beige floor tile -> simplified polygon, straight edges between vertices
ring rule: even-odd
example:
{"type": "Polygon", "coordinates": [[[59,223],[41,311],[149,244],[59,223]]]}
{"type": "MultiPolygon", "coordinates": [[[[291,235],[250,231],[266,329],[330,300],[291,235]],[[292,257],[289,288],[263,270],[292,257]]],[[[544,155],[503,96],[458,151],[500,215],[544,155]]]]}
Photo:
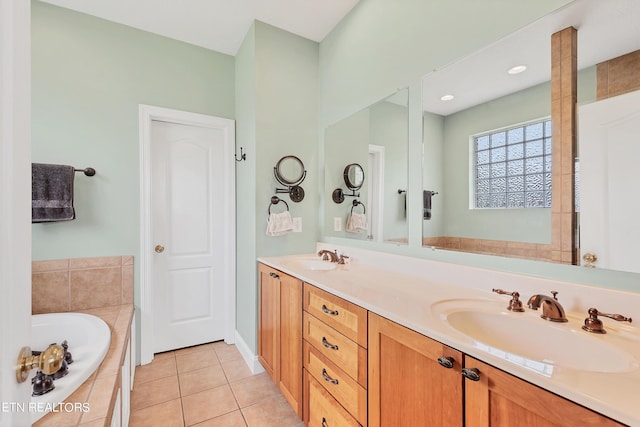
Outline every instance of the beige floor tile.
{"type": "Polygon", "coordinates": [[[151,363],[158,361],[163,360],[167,358],[175,358],[177,352],[173,351],[165,351],[167,352],[163,352],[154,354],[153,362],[151,363]]]}
{"type": "Polygon", "coordinates": [[[176,360],[173,358],[167,356],[167,357],[156,359],[150,364],[138,366],[136,368],[134,382],[134,388],[140,384],[166,377],[177,375],[176,360]]]}
{"type": "Polygon", "coordinates": [[[177,376],[172,376],[140,384],[135,387],[131,397],[131,405],[132,409],[139,409],[155,405],[172,400],[180,398],[180,394],[177,376]]]}
{"type": "Polygon", "coordinates": [[[180,393],[183,397],[209,389],[218,387],[227,384],[227,379],[221,365],[215,365],[209,367],[182,373],[179,375],[180,393]]]}
{"type": "Polygon", "coordinates": [[[238,410],[209,420],[208,420],[198,424],[194,425],[194,427],[246,427],[247,425],[241,412],[238,410]]]}
{"type": "Polygon", "coordinates": [[[225,374],[229,382],[235,382],[242,379],[247,378],[253,375],[251,371],[244,360],[245,359],[240,358],[235,360],[226,361],[222,361],[221,364],[225,374]]]}
{"type": "Polygon", "coordinates": [[[175,351],[176,356],[179,356],[189,354],[206,350],[211,350],[215,347],[214,346],[215,343],[207,343],[209,344],[205,344],[189,347],[183,348],[175,351]]]}
{"type": "Polygon", "coordinates": [[[177,355],[176,358],[178,373],[187,372],[211,366],[219,365],[220,363],[215,353],[212,349],[206,349],[206,350],[187,354],[185,355],[177,355]]]}
{"type": "Polygon", "coordinates": [[[278,389],[271,379],[265,372],[230,384],[230,385],[241,409],[266,399],[273,397],[280,394],[278,389]]]}
{"type": "Polygon", "coordinates": [[[214,349],[220,361],[227,361],[234,360],[242,358],[241,354],[237,349],[235,345],[229,345],[221,341],[218,342],[214,343],[214,349]]]}
{"type": "Polygon", "coordinates": [[[129,424],[129,427],[184,427],[182,407],[180,399],[176,399],[142,409],[132,411],[129,424]]]}
{"type": "Polygon", "coordinates": [[[237,410],[238,406],[228,385],[224,385],[219,387],[187,396],[182,398],[185,425],[190,426],[228,413],[237,410]]]}
{"type": "Polygon", "coordinates": [[[242,409],[242,411],[248,427],[296,427],[305,425],[302,421],[296,414],[282,395],[277,396],[267,399],[242,409]]]}

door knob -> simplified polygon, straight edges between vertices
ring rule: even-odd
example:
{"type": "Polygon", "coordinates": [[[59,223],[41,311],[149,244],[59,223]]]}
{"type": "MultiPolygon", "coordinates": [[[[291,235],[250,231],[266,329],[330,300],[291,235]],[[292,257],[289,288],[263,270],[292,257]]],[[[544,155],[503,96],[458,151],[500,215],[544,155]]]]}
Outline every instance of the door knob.
{"type": "Polygon", "coordinates": [[[33,356],[30,347],[23,347],[20,352],[17,365],[16,376],[18,383],[22,383],[28,378],[29,372],[32,368],[37,368],[47,375],[50,375],[58,371],[62,365],[64,359],[65,351],[63,347],[52,343],[47,349],[38,355],[33,356]]]}
{"type": "Polygon", "coordinates": [[[591,268],[596,268],[595,263],[597,260],[597,255],[593,253],[585,253],[583,257],[583,259],[585,262],[584,267],[591,268]]]}
{"type": "Polygon", "coordinates": [[[154,249],[156,253],[160,253],[164,252],[164,246],[160,245],[156,245],[154,249]]]}

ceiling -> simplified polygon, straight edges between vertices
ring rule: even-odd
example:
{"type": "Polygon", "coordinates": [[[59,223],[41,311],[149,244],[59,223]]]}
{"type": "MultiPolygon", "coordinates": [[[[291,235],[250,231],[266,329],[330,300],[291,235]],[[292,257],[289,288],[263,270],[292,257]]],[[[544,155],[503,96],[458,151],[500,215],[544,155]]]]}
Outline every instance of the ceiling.
{"type": "Polygon", "coordinates": [[[41,0],[49,3],[178,40],[230,55],[236,54],[246,34],[254,20],[258,20],[319,43],[355,5],[360,0],[162,0],[41,0]]]}
{"type": "Polygon", "coordinates": [[[571,26],[578,30],[578,69],[583,69],[640,48],[640,0],[576,0],[571,3],[469,56],[454,62],[425,76],[423,80],[423,102],[424,110],[445,116],[488,101],[550,80],[551,62],[551,51],[550,46],[551,34],[571,26]],[[506,74],[508,69],[521,64],[528,66],[525,72],[515,75],[506,74]],[[439,99],[447,93],[456,96],[453,100],[444,102],[439,99]]]}

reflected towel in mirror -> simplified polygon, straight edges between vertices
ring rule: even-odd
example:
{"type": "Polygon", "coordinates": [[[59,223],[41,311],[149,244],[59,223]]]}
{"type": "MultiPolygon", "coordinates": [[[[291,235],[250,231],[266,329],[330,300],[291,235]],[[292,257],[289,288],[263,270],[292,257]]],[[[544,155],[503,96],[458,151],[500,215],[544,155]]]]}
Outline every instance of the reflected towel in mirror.
{"type": "Polygon", "coordinates": [[[293,231],[293,223],[292,218],[288,210],[280,213],[270,213],[268,219],[266,234],[268,236],[278,236],[283,235],[289,232],[293,231]]]}
{"type": "Polygon", "coordinates": [[[356,233],[367,231],[368,226],[367,225],[367,219],[365,214],[359,213],[350,213],[350,214],[347,220],[346,229],[347,232],[356,233]]]}

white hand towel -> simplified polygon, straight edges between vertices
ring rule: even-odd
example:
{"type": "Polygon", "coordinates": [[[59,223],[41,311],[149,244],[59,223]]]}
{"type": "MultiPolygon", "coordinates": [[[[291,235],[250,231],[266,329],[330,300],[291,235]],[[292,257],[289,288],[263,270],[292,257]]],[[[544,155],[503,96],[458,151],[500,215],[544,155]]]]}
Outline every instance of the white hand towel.
{"type": "Polygon", "coordinates": [[[293,230],[293,223],[292,218],[288,210],[280,213],[272,213],[269,215],[266,233],[267,236],[278,236],[283,235],[293,230]]]}
{"type": "Polygon", "coordinates": [[[348,218],[346,226],[346,232],[357,233],[365,231],[366,232],[368,227],[367,224],[367,219],[365,214],[359,213],[351,213],[348,218]]]}

